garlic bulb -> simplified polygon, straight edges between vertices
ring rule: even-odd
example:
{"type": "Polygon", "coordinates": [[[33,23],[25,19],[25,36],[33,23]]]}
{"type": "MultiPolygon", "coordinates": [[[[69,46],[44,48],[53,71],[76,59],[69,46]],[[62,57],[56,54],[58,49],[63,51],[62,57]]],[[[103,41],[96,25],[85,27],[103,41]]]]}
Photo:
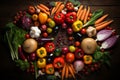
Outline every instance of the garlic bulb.
{"type": "Polygon", "coordinates": [[[90,37],[92,37],[96,35],[96,29],[94,27],[90,26],[89,26],[86,31],[87,35],[90,37]]]}
{"type": "Polygon", "coordinates": [[[40,37],[41,31],[37,26],[32,26],[30,30],[30,35],[32,38],[36,38],[40,37]]]}

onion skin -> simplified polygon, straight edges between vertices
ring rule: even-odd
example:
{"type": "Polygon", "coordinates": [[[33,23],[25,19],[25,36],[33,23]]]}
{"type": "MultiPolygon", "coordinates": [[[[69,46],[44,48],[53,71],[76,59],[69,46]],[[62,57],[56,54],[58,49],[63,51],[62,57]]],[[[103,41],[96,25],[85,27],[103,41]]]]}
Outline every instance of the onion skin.
{"type": "Polygon", "coordinates": [[[119,37],[119,35],[115,35],[113,36],[112,36],[103,42],[100,48],[107,49],[112,47],[112,45],[113,47],[119,37]]]}

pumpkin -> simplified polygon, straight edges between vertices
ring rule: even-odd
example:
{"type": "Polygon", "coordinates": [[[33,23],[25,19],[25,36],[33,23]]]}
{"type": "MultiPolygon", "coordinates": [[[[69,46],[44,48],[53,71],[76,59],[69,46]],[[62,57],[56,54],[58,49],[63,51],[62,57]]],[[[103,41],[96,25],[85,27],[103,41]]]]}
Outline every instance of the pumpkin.
{"type": "Polygon", "coordinates": [[[48,18],[48,15],[46,13],[40,12],[39,15],[39,20],[41,24],[45,24],[48,18]]]}

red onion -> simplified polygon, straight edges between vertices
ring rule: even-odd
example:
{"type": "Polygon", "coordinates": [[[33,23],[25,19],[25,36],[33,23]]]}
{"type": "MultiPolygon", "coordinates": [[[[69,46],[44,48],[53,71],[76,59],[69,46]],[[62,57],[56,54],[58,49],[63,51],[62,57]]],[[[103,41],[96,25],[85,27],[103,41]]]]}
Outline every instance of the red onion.
{"type": "Polygon", "coordinates": [[[76,60],[74,63],[74,67],[77,73],[79,72],[77,71],[81,71],[84,67],[84,63],[80,60],[76,60]]]}
{"type": "Polygon", "coordinates": [[[110,37],[113,31],[116,31],[114,30],[104,30],[106,29],[99,31],[97,34],[97,41],[103,41],[109,37],[110,37]]]}
{"type": "Polygon", "coordinates": [[[116,42],[119,36],[120,35],[116,35],[112,36],[106,40],[102,43],[101,48],[106,49],[111,48],[116,42]]]}

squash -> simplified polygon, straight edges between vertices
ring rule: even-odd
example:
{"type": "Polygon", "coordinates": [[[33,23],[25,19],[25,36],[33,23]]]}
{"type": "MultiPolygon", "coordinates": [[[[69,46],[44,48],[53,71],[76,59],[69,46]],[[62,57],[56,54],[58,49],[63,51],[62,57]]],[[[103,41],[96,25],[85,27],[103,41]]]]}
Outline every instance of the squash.
{"type": "Polygon", "coordinates": [[[39,20],[41,24],[45,24],[47,22],[48,16],[46,13],[40,12],[38,18],[39,16],[39,20]]]}
{"type": "Polygon", "coordinates": [[[81,43],[81,47],[86,54],[93,54],[97,47],[97,45],[96,41],[92,38],[84,38],[81,43]]]}

